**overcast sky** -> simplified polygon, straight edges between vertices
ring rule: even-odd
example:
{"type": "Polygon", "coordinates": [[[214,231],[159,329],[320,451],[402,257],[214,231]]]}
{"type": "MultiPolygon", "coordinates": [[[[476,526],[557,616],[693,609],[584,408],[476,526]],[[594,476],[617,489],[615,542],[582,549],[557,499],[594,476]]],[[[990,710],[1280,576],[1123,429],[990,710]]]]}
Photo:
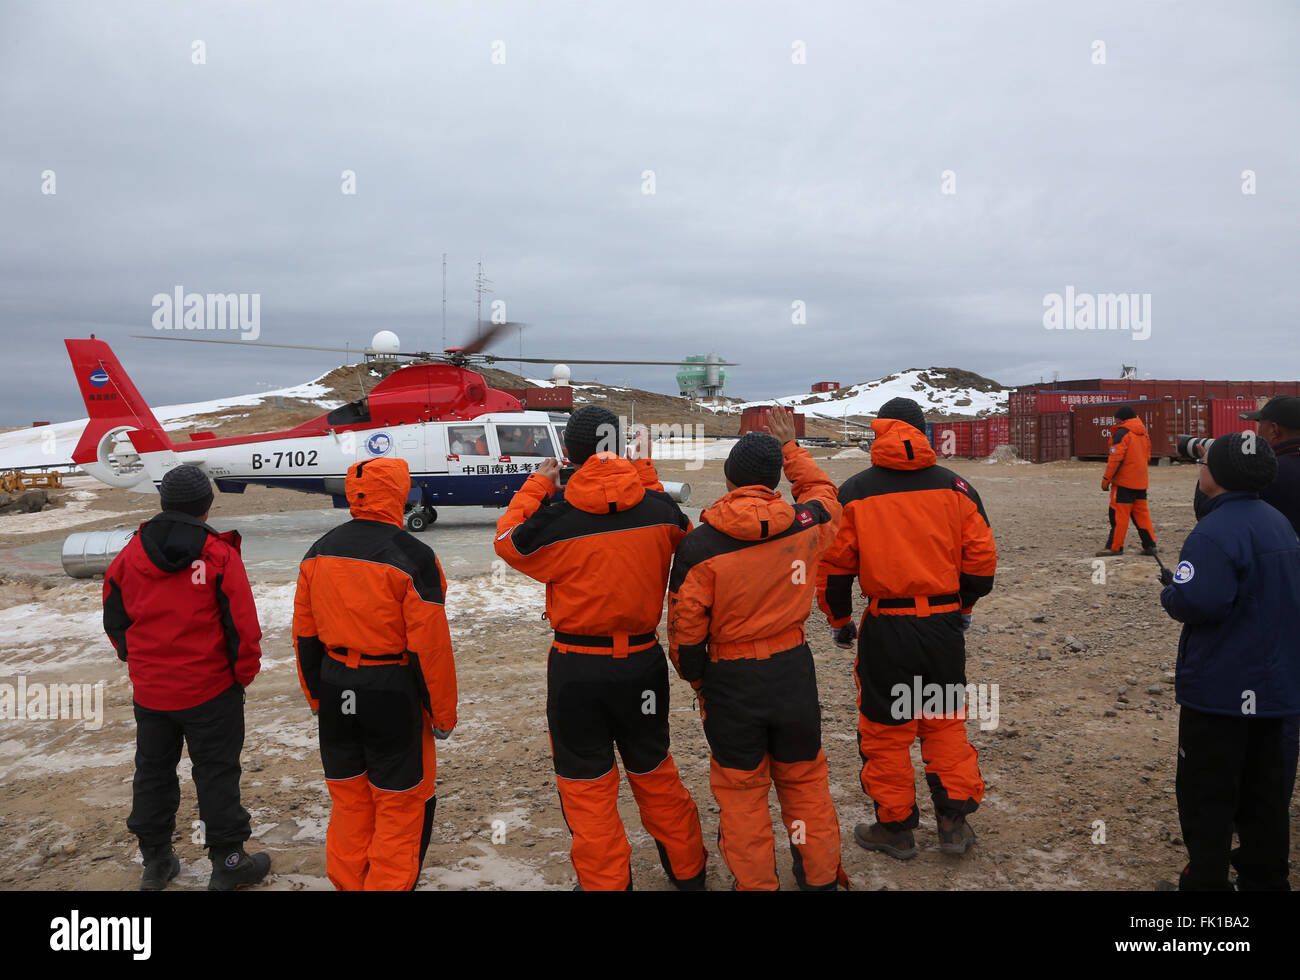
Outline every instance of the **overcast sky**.
{"type": "MultiPolygon", "coordinates": [[[[1248,3],[1144,2],[656,3],[220,3],[16,2],[0,2],[0,342],[4,345],[1,424],[84,415],[61,339],[93,332],[109,340],[147,399],[160,405],[297,383],[335,366],[335,356],[150,342],[153,296],[174,291],[259,294],[262,341],[364,346],[377,329],[393,329],[407,348],[441,347],[441,253],[448,253],[448,342],[473,330],[475,264],[480,256],[510,319],[527,321],[526,356],[661,359],[714,350],[737,362],[731,393],[754,397],[800,392],[815,380],[861,381],[909,367],[960,366],[1013,385],[1048,377],[1112,377],[1125,362],[1154,377],[1300,378],[1300,112],[1300,8],[1292,1],[1248,3]],[[1045,330],[1045,296],[1076,292],[1151,294],[1150,333],[1045,330]],[[791,323],[794,303],[806,304],[806,326],[791,323]],[[355,194],[344,194],[343,171],[355,172],[355,194]]],[[[574,373],[671,391],[673,370],[607,367],[574,373]]]]}

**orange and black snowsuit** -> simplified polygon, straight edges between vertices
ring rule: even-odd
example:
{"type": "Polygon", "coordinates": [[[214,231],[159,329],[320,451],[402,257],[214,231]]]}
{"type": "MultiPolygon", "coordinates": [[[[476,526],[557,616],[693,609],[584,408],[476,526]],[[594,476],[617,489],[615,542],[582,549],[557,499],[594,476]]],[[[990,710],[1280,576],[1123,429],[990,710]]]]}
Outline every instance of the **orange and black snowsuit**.
{"type": "Polygon", "coordinates": [[[849,479],[838,494],[844,509],[839,536],[820,564],[817,601],[834,629],[852,622],[852,581],[856,576],[869,603],[861,622],[855,671],[859,693],[859,745],[863,763],[861,783],[876,807],[878,820],[892,830],[910,829],[919,823],[909,746],[919,735],[931,794],[937,813],[953,815],[975,811],[985,792],[974,749],[966,740],[964,707],[951,698],[927,700],[918,706],[914,692],[951,691],[966,684],[963,618],[978,598],[990,593],[997,561],[992,532],[978,495],[964,479],[936,464],[935,453],[921,432],[900,420],[873,420],[872,466],[849,479]]]}
{"type": "Polygon", "coordinates": [[[720,807],[719,847],[741,890],[779,889],[768,795],[774,782],[790,844],[796,881],[805,890],[832,890],[848,881],[840,866],[840,829],[828,785],[827,760],[821,746],[821,723],[814,664],[802,627],[811,610],[818,560],[835,539],[841,512],[833,482],[816,466],[808,452],[792,441],[783,445],[784,469],[794,488],[795,507],[764,485],[735,489],[702,513],[701,523],[678,547],[669,584],[669,651],[677,672],[699,690],[702,720],[711,751],[711,786],[720,807]]]}
{"type": "Polygon", "coordinates": [[[1130,518],[1137,528],[1142,545],[1149,548],[1156,545],[1153,525],[1147,502],[1147,492],[1149,484],[1148,465],[1151,453],[1151,443],[1145,426],[1140,418],[1131,418],[1118,423],[1112,430],[1108,461],[1103,480],[1110,484],[1109,533],[1106,546],[1107,550],[1120,551],[1123,546],[1130,518]]]}
{"type": "Polygon", "coordinates": [[[430,837],[435,806],[436,755],[433,728],[448,733],[457,725],[457,690],[454,661],[444,605],[446,581],[435,554],[402,528],[404,506],[411,485],[408,465],[401,458],[379,458],[356,463],[346,472],[345,489],[354,519],[327,533],[313,545],[300,565],[293,628],[301,686],[313,710],[318,712],[322,763],[333,806],[327,834],[327,875],[339,890],[407,890],[415,887],[430,837]]]}
{"type": "Polygon", "coordinates": [[[673,550],[691,527],[688,519],[664,491],[649,459],[633,462],[607,452],[591,456],[571,477],[559,496],[552,481],[535,473],[524,484],[497,525],[496,551],[510,566],[547,585],[546,613],[555,632],[547,667],[547,717],[563,814],[573,835],[571,858],[583,890],[619,890],[631,887],[630,848],[618,811],[619,774],[613,748],[617,744],[644,826],[657,843],[662,864],[673,882],[689,887],[703,886],[706,859],[697,807],[682,783],[669,751],[669,694],[667,666],[657,633],[673,550]]]}

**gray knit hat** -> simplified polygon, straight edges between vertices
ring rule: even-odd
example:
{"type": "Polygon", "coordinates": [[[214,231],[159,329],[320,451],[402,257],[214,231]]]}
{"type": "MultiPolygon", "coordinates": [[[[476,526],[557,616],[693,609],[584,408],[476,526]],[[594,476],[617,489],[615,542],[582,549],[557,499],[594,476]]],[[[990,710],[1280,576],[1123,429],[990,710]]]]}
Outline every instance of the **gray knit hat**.
{"type": "Polygon", "coordinates": [[[770,434],[758,432],[748,432],[743,435],[733,447],[724,466],[724,473],[727,479],[738,487],[761,485],[773,490],[780,481],[783,469],[783,450],[778,440],[770,434]]]}
{"type": "Polygon", "coordinates": [[[171,469],[163,478],[160,489],[162,509],[190,514],[192,516],[200,516],[209,510],[214,497],[212,485],[205,474],[196,466],[184,464],[171,469]]]}
{"type": "Polygon", "coordinates": [[[1214,439],[1207,455],[1207,463],[1214,481],[1226,491],[1259,491],[1268,487],[1275,479],[1277,472],[1277,461],[1272,449],[1266,441],[1253,433],[1238,432],[1214,439]]]}
{"type": "Polygon", "coordinates": [[[877,414],[877,418],[898,420],[910,425],[923,433],[925,432],[925,422],[923,412],[920,405],[912,399],[901,397],[897,397],[883,404],[877,414]]]}
{"type": "Polygon", "coordinates": [[[618,416],[604,407],[588,405],[573,413],[565,427],[565,447],[568,458],[576,466],[581,466],[593,455],[601,451],[620,453],[620,433],[618,416]]]}

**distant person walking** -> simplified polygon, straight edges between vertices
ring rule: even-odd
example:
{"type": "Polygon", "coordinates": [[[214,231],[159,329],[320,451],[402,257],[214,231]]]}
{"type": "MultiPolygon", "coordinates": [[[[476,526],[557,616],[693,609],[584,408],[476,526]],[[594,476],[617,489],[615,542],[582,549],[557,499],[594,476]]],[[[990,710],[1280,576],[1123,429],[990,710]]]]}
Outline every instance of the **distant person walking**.
{"type": "Polygon", "coordinates": [[[1122,406],[1115,411],[1116,424],[1112,431],[1108,461],[1102,481],[1102,491],[1110,490],[1109,522],[1110,531],[1105,548],[1095,553],[1099,558],[1122,555],[1128,523],[1132,520],[1137,528],[1144,556],[1156,553],[1156,541],[1147,501],[1149,481],[1148,468],[1151,452],[1151,443],[1145,426],[1130,406],[1122,406]]]}
{"type": "Polygon", "coordinates": [[[137,728],[133,804],[127,827],[139,840],[143,863],[141,890],[161,890],[179,873],[180,863],[172,843],[180,797],[177,770],[183,743],[188,747],[205,843],[212,863],[209,890],[229,890],[260,882],[271,868],[266,853],[246,854],[243,845],[251,836],[250,819],[240,800],[240,759],[244,738],[244,690],[259,672],[261,631],[235,531],[219,533],[205,523],[213,500],[212,484],[198,467],[183,464],[169,471],[160,484],[162,512],[143,525],[109,567],[103,584],[103,625],[120,658],[128,665],[137,728]]]}

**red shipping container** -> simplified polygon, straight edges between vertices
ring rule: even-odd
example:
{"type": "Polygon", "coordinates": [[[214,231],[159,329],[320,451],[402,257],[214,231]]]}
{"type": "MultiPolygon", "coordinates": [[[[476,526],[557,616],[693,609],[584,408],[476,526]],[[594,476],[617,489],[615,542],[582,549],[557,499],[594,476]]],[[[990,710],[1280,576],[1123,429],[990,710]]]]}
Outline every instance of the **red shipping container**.
{"type": "Polygon", "coordinates": [[[1069,412],[1040,414],[1037,437],[1037,452],[1034,462],[1046,462],[1070,459],[1073,454],[1073,436],[1072,427],[1073,413],[1069,412]]]}
{"type": "MultiPolygon", "coordinates": [[[[765,412],[772,406],[752,406],[743,409],[741,418],[739,435],[742,435],[750,431],[765,432],[766,428],[765,412]]],[[[794,413],[794,421],[796,436],[802,438],[806,433],[806,419],[804,414],[794,413]]]]}
{"type": "Polygon", "coordinates": [[[1241,413],[1255,410],[1260,399],[1251,398],[1249,399],[1214,399],[1211,403],[1211,414],[1212,420],[1211,433],[1215,438],[1232,433],[1249,430],[1257,431],[1258,423],[1238,418],[1241,413]]]}
{"type": "Polygon", "coordinates": [[[1180,382],[1181,387],[1188,387],[1199,383],[1199,390],[1190,390],[1183,392],[1184,396],[1194,396],[1208,398],[1224,398],[1229,397],[1229,383],[1225,381],[1205,381],[1200,383],[1188,382],[1180,382]]]}
{"type": "Polygon", "coordinates": [[[548,388],[531,388],[525,389],[525,403],[530,410],[547,409],[573,409],[573,389],[568,386],[556,386],[548,388]]]}
{"type": "Polygon", "coordinates": [[[978,459],[987,457],[990,451],[989,437],[990,433],[989,423],[988,419],[976,419],[971,422],[971,457],[978,459]]]}
{"type": "Polygon", "coordinates": [[[932,446],[939,455],[948,458],[957,456],[968,457],[972,454],[972,422],[968,421],[934,423],[932,446]]]}
{"type": "Polygon", "coordinates": [[[1300,382],[1276,382],[1274,389],[1275,396],[1282,395],[1296,396],[1300,395],[1300,382]]]}
{"type": "Polygon", "coordinates": [[[1210,403],[1197,399],[1162,399],[1093,406],[1075,412],[1073,425],[1075,455],[1081,459],[1104,459],[1109,455],[1111,434],[1116,423],[1113,414],[1120,404],[1128,404],[1145,424],[1151,443],[1151,459],[1177,456],[1177,440],[1180,435],[1206,436],[1210,434],[1210,403]]]}
{"type": "Polygon", "coordinates": [[[1010,433],[1010,421],[1008,416],[995,416],[988,419],[990,452],[999,446],[1009,445],[1010,433]]]}

